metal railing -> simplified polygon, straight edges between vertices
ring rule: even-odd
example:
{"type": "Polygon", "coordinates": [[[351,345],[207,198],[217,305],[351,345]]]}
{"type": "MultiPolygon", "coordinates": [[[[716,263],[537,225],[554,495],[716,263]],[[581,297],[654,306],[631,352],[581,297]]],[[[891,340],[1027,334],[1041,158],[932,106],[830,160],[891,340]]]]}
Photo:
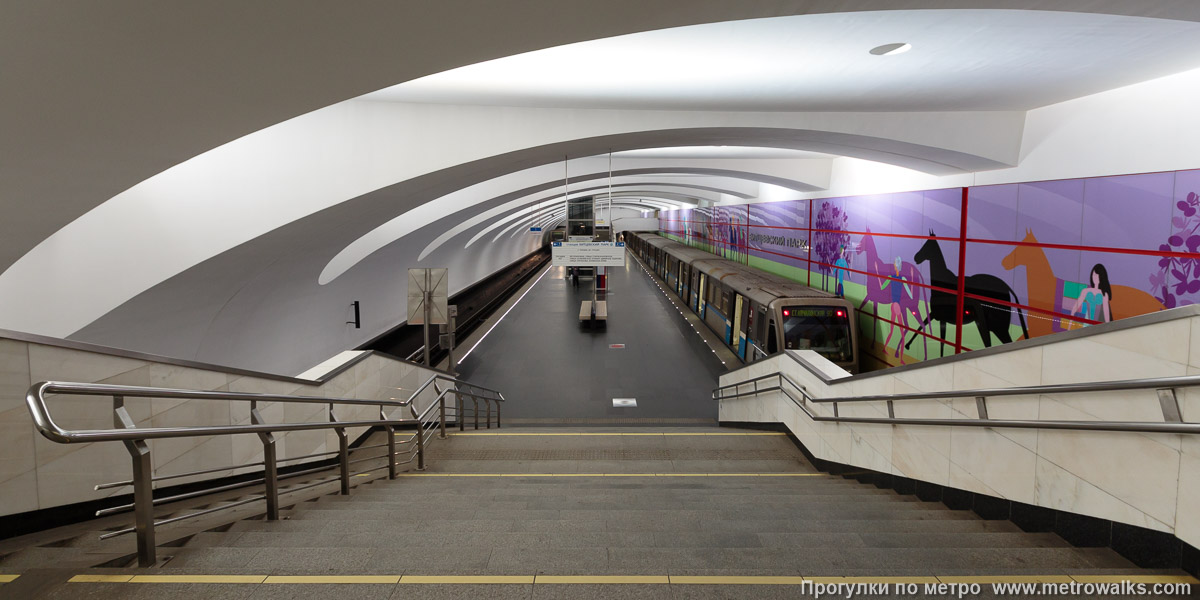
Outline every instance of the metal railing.
{"type": "Polygon", "coordinates": [[[395,479],[398,466],[416,461],[418,471],[426,467],[426,450],[435,432],[445,439],[448,412],[452,412],[461,430],[471,412],[478,430],[481,411],[486,415],[486,427],[491,428],[494,405],[496,426],[500,428],[500,406],[505,400],[500,392],[438,373],[429,377],[405,400],[373,400],[176,389],[66,382],[38,382],[27,391],[26,404],[40,433],[52,441],[65,444],[122,441],[132,458],[132,478],[95,485],[95,490],[132,487],[133,503],[97,510],[97,517],[129,511],[134,512],[134,526],[102,534],[101,540],[136,532],[139,567],[152,566],[156,561],[155,527],[261,501],[265,502],[267,520],[279,519],[279,496],[331,483],[340,482],[340,494],[350,494],[351,464],[387,458],[388,479],[395,479]],[[263,446],[263,460],[155,477],[148,440],[256,433],[263,446]],[[167,398],[189,400],[250,402],[250,423],[235,425],[164,427],[138,427],[125,405],[125,398],[167,398]],[[108,429],[67,430],[55,423],[45,401],[47,394],[112,397],[114,428],[108,429]],[[275,434],[311,430],[333,430],[338,438],[338,450],[285,458],[278,458],[275,434]],[[262,484],[263,493],[182,515],[156,520],[153,508],[161,505],[262,484]],[[242,473],[261,477],[158,498],[153,497],[155,483],[208,474],[238,471],[249,468],[262,470],[242,473]],[[259,402],[326,404],[328,421],[267,423],[259,409],[259,402]],[[355,427],[380,427],[386,434],[386,442],[351,449],[347,429],[355,427]],[[378,418],[340,421],[334,413],[337,406],[378,408],[378,418]],[[336,464],[304,468],[280,475],[279,463],[320,458],[330,460],[336,457],[336,464]],[[282,489],[280,481],[337,469],[337,476],[282,489]],[[415,400],[432,385],[436,398],[418,414],[415,400]],[[386,454],[351,459],[351,452],[387,447],[386,454]],[[398,440],[397,428],[413,427],[413,435],[398,440]],[[393,416],[388,413],[407,408],[410,416],[393,416]],[[447,407],[446,397],[454,394],[455,406],[447,407]],[[472,409],[464,408],[464,398],[471,399],[472,409]],[[439,382],[450,384],[444,390],[438,386],[439,382]],[[486,410],[478,408],[481,400],[486,410]]]}
{"type": "Polygon", "coordinates": [[[782,393],[814,421],[827,422],[906,425],[959,426],[1157,433],[1200,434],[1200,423],[1184,422],[1175,393],[1176,388],[1200,386],[1200,376],[1181,376],[1071,384],[1062,384],[911,393],[814,398],[802,387],[781,371],[715,388],[711,396],[717,401],[730,400],[775,391],[782,393]],[[988,397],[1142,390],[1156,389],[1163,416],[1163,422],[992,419],[988,416],[987,401],[988,397]],[[923,418],[899,418],[895,416],[894,403],[904,401],[936,400],[953,398],[975,398],[977,418],[947,419],[923,418]],[[840,416],[838,407],[839,403],[886,402],[888,417],[840,416]],[[816,404],[831,404],[833,416],[816,414],[812,407],[816,404]],[[792,391],[799,392],[799,399],[792,391]]]}

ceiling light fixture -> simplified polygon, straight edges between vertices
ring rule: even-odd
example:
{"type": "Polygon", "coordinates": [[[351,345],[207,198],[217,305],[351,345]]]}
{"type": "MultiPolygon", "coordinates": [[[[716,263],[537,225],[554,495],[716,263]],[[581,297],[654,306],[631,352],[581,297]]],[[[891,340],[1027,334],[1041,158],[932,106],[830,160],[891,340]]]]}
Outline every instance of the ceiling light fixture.
{"type": "Polygon", "coordinates": [[[891,43],[876,47],[870,50],[870,54],[880,56],[888,56],[901,54],[908,51],[912,48],[911,44],[905,43],[891,43]]]}

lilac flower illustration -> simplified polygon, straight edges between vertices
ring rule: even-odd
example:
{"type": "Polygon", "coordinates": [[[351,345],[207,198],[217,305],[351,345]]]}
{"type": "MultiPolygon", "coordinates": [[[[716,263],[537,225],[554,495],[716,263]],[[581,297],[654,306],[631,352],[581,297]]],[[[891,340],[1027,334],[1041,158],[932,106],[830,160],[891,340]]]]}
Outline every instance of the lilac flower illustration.
{"type": "MultiPolygon", "coordinates": [[[[1149,281],[1157,299],[1168,309],[1197,303],[1196,295],[1200,290],[1200,259],[1169,256],[1164,256],[1158,261],[1159,271],[1150,274],[1149,281]]],[[[1200,234],[1196,233],[1200,225],[1200,197],[1194,191],[1187,195],[1186,200],[1178,201],[1176,206],[1180,214],[1172,218],[1173,234],[1158,248],[1160,252],[1189,253],[1196,253],[1200,247],[1200,234]]]]}
{"type": "MultiPolygon", "coordinates": [[[[811,250],[814,260],[819,262],[817,268],[824,278],[829,276],[832,271],[832,266],[838,258],[840,248],[850,243],[850,235],[844,230],[849,216],[839,207],[830,202],[823,202],[814,222],[813,242],[811,250]]],[[[828,288],[827,284],[823,282],[823,287],[828,288]]]]}

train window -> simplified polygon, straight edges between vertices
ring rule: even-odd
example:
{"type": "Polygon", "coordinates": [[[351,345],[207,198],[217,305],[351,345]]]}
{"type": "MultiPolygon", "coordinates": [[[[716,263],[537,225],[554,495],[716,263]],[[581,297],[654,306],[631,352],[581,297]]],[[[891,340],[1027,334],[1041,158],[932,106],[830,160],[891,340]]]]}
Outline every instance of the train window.
{"type": "Polygon", "coordinates": [[[788,349],[809,349],[817,352],[834,362],[847,362],[853,360],[849,312],[845,307],[807,305],[784,307],[782,311],[784,347],[788,349]]]}
{"type": "Polygon", "coordinates": [[[775,354],[778,350],[777,336],[775,322],[772,318],[769,323],[768,330],[768,345],[767,350],[768,354],[775,354]]]}

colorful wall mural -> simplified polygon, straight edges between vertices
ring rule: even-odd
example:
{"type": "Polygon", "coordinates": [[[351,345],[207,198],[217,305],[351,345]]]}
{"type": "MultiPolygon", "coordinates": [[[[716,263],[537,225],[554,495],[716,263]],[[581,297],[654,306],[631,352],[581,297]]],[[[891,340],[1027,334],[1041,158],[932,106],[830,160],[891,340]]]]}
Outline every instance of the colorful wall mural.
{"type": "Polygon", "coordinates": [[[893,366],[1087,326],[1097,323],[1200,302],[1200,170],[1010,184],[681,210],[660,213],[661,234],[730,259],[850,298],[860,307],[859,323],[864,365],[893,366]]]}

